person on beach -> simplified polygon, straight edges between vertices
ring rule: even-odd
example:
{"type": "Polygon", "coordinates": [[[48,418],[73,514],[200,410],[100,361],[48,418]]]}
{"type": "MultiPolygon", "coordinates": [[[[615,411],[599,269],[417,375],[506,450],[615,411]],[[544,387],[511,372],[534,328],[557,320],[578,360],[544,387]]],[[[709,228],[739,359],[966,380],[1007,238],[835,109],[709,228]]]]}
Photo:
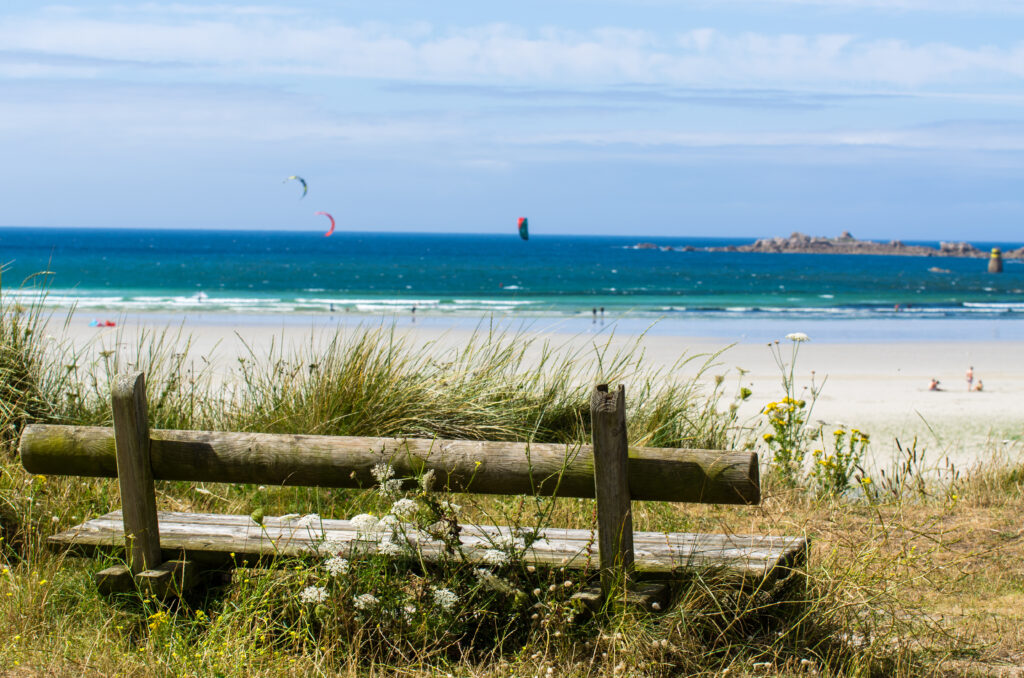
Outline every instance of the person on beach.
{"type": "Polygon", "coordinates": [[[977,383],[974,387],[973,390],[977,392],[979,392],[983,391],[983,383],[981,379],[978,379],[977,383]]]}
{"type": "Polygon", "coordinates": [[[965,377],[967,384],[967,390],[971,392],[972,388],[974,379],[973,366],[970,366],[966,372],[965,377]]]}
{"type": "Polygon", "coordinates": [[[940,382],[936,379],[932,378],[929,384],[928,389],[930,391],[939,391],[943,390],[938,386],[940,382]]]}
{"type": "Polygon", "coordinates": [[[592,323],[596,323],[597,321],[597,308],[595,307],[593,308],[592,309],[592,323]]]}

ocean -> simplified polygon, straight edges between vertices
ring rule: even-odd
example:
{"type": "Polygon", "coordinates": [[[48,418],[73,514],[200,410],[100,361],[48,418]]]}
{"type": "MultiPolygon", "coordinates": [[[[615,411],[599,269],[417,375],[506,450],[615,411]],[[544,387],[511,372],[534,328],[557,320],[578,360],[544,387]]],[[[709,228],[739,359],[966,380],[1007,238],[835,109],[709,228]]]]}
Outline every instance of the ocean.
{"type": "MultiPolygon", "coordinates": [[[[651,324],[715,328],[725,326],[795,327],[832,321],[940,319],[958,332],[991,334],[990,324],[997,320],[1001,335],[1024,335],[1024,268],[1020,262],[1008,260],[1003,275],[987,274],[985,259],[842,255],[681,252],[634,248],[640,241],[677,248],[747,244],[749,239],[644,236],[602,237],[548,236],[537,232],[526,242],[513,233],[497,235],[337,232],[331,237],[305,232],[19,228],[0,228],[3,293],[7,299],[29,300],[46,288],[45,305],[76,308],[100,318],[145,311],[174,318],[194,314],[232,314],[248,318],[390,317],[411,319],[413,306],[419,322],[466,323],[486,318],[558,320],[581,326],[594,322],[593,309],[604,308],[605,318],[639,327],[651,324]]],[[[870,325],[905,333],[906,323],[884,325],[870,325]]],[[[979,247],[1014,247],[1015,243],[973,243],[979,247]]],[[[929,332],[915,322],[913,335],[929,332]]]]}

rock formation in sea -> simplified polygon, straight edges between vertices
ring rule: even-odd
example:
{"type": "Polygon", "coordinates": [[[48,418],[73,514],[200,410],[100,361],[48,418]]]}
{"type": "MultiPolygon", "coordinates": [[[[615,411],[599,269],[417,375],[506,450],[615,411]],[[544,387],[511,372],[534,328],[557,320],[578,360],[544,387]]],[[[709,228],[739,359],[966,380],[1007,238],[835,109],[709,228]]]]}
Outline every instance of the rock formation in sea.
{"type": "MultiPolygon", "coordinates": [[[[837,238],[810,236],[796,231],[788,237],[762,238],[749,245],[700,248],[705,251],[716,252],[804,253],[821,254],[860,254],[883,255],[959,257],[977,258],[988,257],[990,253],[979,249],[966,242],[941,242],[939,248],[920,245],[908,245],[899,240],[884,242],[856,239],[849,231],[845,231],[837,238]]],[[[1005,258],[1024,258],[1024,247],[1002,253],[1005,258]]],[[[657,245],[650,243],[642,243],[634,247],[638,249],[655,249],[657,245]]],[[[678,248],[685,251],[694,251],[693,247],[678,248]]]]}

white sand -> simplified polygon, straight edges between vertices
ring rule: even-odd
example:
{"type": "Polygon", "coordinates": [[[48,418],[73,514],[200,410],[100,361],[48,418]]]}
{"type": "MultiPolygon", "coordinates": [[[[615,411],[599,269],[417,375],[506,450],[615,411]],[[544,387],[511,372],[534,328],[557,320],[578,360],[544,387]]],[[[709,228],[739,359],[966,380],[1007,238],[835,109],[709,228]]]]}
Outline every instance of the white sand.
{"type": "MultiPolygon", "coordinates": [[[[796,375],[798,387],[808,387],[812,371],[817,384],[825,383],[813,411],[813,420],[856,427],[873,435],[873,454],[880,463],[892,455],[894,437],[907,444],[916,436],[934,463],[947,455],[962,467],[997,454],[1012,462],[1022,460],[1020,440],[1024,431],[1024,342],[1014,341],[858,343],[817,343],[813,340],[800,346],[796,375]],[[983,392],[968,392],[963,374],[969,365],[986,388],[983,392]],[[929,392],[926,385],[933,376],[941,381],[943,392],[929,392]]],[[[188,324],[183,331],[192,338],[192,356],[212,356],[217,376],[229,378],[237,357],[247,354],[246,343],[260,355],[273,342],[287,346],[308,345],[331,334],[334,330],[286,323],[286,319],[262,318],[258,323],[234,324],[229,316],[210,316],[188,324]]],[[[727,350],[707,374],[707,382],[716,374],[725,375],[730,397],[743,384],[754,392],[741,410],[741,418],[756,423],[761,406],[782,396],[779,370],[766,343],[738,343],[727,350]],[[738,367],[748,371],[741,379],[738,367]]],[[[134,347],[140,330],[165,330],[167,321],[137,314],[115,329],[88,328],[86,318],[74,317],[66,333],[76,345],[95,351],[113,348],[119,336],[123,347],[134,347]]],[[[684,354],[714,353],[728,346],[727,340],[648,335],[639,339],[650,367],[669,368],[684,354]]],[[[398,331],[416,345],[434,341],[439,348],[463,345],[470,330],[403,326],[398,331]]],[[[594,342],[608,342],[607,336],[546,333],[538,336],[568,350],[590,351],[594,342]]],[[[627,346],[639,338],[620,335],[611,340],[613,347],[627,346]]],[[[700,360],[677,369],[679,376],[693,375],[700,360]]],[[[785,341],[780,347],[788,360],[792,346],[785,341]]],[[[54,322],[49,331],[57,334],[54,322]]]]}

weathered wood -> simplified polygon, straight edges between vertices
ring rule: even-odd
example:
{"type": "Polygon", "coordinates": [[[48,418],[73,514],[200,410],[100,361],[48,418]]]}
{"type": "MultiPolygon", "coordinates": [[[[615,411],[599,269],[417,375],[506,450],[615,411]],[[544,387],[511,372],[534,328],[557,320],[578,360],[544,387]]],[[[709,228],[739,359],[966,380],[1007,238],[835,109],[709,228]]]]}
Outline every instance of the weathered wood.
{"type": "MultiPolygon", "coordinates": [[[[134,575],[126,565],[117,565],[104,569],[94,576],[98,591],[104,595],[137,591],[158,597],[179,596],[195,585],[198,579],[199,568],[195,562],[186,560],[169,560],[154,568],[142,571],[134,575]]],[[[122,533],[121,544],[124,542],[122,533]]]]}
{"type": "MultiPolygon", "coordinates": [[[[335,544],[342,554],[365,543],[349,521],[325,519],[307,527],[293,520],[267,516],[260,527],[249,516],[175,512],[159,512],[159,522],[164,559],[182,558],[213,566],[261,562],[281,556],[323,557],[325,543],[335,544]]],[[[751,586],[768,586],[801,567],[807,555],[807,541],[802,538],[773,536],[643,532],[634,533],[636,572],[653,577],[673,577],[685,573],[703,573],[751,586]]],[[[521,556],[526,564],[596,570],[598,565],[595,547],[597,536],[593,530],[549,528],[538,533],[538,539],[521,556]]],[[[88,556],[118,548],[124,544],[121,512],[115,511],[67,530],[47,539],[52,549],[88,556]]],[[[487,561],[486,551],[513,533],[508,527],[464,525],[459,537],[468,560],[483,563],[487,561]]],[[[446,557],[444,544],[419,531],[409,530],[402,534],[413,552],[428,562],[446,557]]]]}
{"type": "MultiPolygon", "coordinates": [[[[626,587],[625,594],[621,599],[626,605],[633,606],[647,612],[658,612],[667,610],[669,601],[670,589],[668,585],[661,583],[632,582],[626,587]]],[[[606,604],[618,602],[619,599],[610,599],[606,597],[600,587],[587,587],[573,594],[570,598],[594,613],[599,612],[606,604]]]]}
{"type": "Polygon", "coordinates": [[[187,560],[168,560],[157,567],[137,574],[135,580],[140,590],[160,598],[171,596],[179,596],[195,585],[198,578],[198,568],[195,562],[187,560]]]}
{"type": "Polygon", "coordinates": [[[105,569],[97,573],[93,578],[99,592],[103,595],[108,595],[116,593],[125,593],[134,590],[135,586],[134,580],[131,572],[127,566],[123,565],[117,565],[105,569]]]}
{"type": "MultiPolygon", "coordinates": [[[[365,488],[373,485],[372,467],[381,462],[391,463],[400,477],[435,469],[438,489],[485,494],[555,494],[565,497],[594,497],[592,447],[555,444],[348,437],[150,430],[150,456],[154,479],[167,480],[365,488]]],[[[729,504],[756,504],[760,502],[759,468],[756,453],[666,448],[635,447],[629,450],[629,488],[632,499],[729,504]]],[[[117,477],[113,432],[110,428],[30,425],[23,431],[20,449],[24,468],[38,474],[117,477]]]]}
{"type": "Polygon", "coordinates": [[[610,392],[607,384],[595,386],[591,399],[595,492],[597,504],[598,539],[601,571],[600,576],[602,590],[607,595],[614,589],[622,587],[628,580],[634,562],[633,528],[628,476],[628,452],[624,386],[620,385],[617,391],[610,392]]]}
{"type": "Polygon", "coordinates": [[[119,481],[125,533],[128,537],[126,562],[132,573],[141,572],[160,565],[161,557],[153,476],[150,464],[150,445],[144,373],[118,376],[112,390],[112,398],[117,476],[119,481]]]}
{"type": "Polygon", "coordinates": [[[625,598],[625,603],[639,608],[649,612],[658,612],[667,610],[668,606],[670,590],[666,584],[658,583],[650,583],[634,582],[627,587],[625,598]]]}

